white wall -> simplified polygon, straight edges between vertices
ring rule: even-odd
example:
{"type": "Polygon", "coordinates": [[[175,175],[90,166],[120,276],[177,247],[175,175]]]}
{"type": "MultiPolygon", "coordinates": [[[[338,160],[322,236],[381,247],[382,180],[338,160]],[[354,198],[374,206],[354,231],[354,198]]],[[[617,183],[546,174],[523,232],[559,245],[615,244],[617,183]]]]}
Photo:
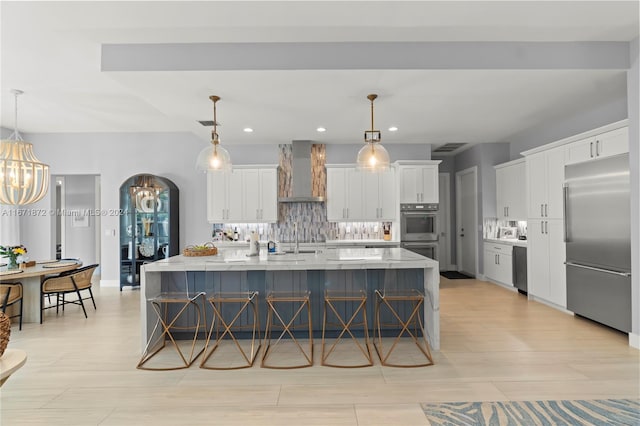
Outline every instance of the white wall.
{"type": "MultiPolygon", "coordinates": [[[[108,214],[101,216],[101,250],[102,280],[117,282],[119,266],[119,217],[114,213],[119,207],[119,188],[122,182],[132,175],[140,173],[149,173],[166,177],[175,182],[180,191],[180,246],[210,240],[210,227],[206,220],[206,188],[205,175],[197,173],[194,167],[196,156],[206,143],[190,133],[137,133],[89,134],[76,133],[72,134],[34,134],[24,135],[25,139],[33,143],[36,156],[42,161],[49,164],[51,175],[99,175],[101,179],[100,207],[108,214]],[[104,233],[115,230],[115,236],[104,233]]],[[[54,256],[55,238],[50,217],[30,216],[21,221],[22,241],[30,250],[30,258],[50,258],[54,256]]],[[[50,198],[55,193],[51,190],[46,198],[28,208],[49,210],[55,201],[50,198]]]]}

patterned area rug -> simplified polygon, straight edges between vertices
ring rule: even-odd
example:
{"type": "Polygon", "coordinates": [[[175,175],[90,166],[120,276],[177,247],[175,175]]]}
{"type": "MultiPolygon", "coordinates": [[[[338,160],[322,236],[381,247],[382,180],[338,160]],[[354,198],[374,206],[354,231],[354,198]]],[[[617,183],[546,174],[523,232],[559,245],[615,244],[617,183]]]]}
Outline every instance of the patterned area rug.
{"type": "Polygon", "coordinates": [[[640,400],[620,399],[607,399],[609,400],[541,401],[474,402],[432,403],[421,404],[423,409],[431,425],[464,426],[478,425],[497,426],[506,425],[510,426],[523,425],[575,426],[580,425],[631,425],[635,426],[640,425],[640,400]]]}

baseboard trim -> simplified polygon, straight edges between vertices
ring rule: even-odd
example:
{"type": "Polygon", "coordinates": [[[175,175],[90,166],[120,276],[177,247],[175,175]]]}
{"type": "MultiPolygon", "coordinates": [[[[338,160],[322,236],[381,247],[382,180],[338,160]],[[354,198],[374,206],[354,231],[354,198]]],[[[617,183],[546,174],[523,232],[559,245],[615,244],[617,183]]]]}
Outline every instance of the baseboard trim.
{"type": "Polygon", "coordinates": [[[529,300],[532,300],[543,304],[553,308],[562,312],[570,315],[574,315],[574,313],[559,305],[553,303],[541,298],[531,295],[531,293],[528,293],[528,296],[529,300]]]}
{"type": "Polygon", "coordinates": [[[101,279],[100,282],[100,286],[103,287],[119,287],[120,284],[118,280],[105,280],[101,279]]]}
{"type": "Polygon", "coordinates": [[[640,349],[640,336],[639,334],[629,333],[629,346],[633,347],[637,349],[640,349]]]}
{"type": "Polygon", "coordinates": [[[483,277],[482,281],[485,281],[504,288],[511,291],[517,291],[517,288],[512,285],[507,284],[492,280],[483,276],[481,277],[483,277]]]}

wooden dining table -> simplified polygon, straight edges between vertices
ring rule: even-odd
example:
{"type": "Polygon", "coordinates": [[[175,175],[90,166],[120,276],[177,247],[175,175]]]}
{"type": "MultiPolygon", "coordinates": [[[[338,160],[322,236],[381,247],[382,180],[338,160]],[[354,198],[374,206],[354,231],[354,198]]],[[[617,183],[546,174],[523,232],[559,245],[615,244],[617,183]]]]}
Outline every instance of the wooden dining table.
{"type": "MultiPolygon", "coordinates": [[[[40,300],[41,284],[45,277],[49,275],[55,275],[67,271],[76,269],[82,265],[82,263],[73,261],[46,261],[33,266],[21,269],[17,273],[9,272],[6,267],[0,267],[0,284],[20,282],[23,285],[23,322],[28,323],[40,323],[40,300]]],[[[15,305],[12,308],[17,309],[15,305]]]]}

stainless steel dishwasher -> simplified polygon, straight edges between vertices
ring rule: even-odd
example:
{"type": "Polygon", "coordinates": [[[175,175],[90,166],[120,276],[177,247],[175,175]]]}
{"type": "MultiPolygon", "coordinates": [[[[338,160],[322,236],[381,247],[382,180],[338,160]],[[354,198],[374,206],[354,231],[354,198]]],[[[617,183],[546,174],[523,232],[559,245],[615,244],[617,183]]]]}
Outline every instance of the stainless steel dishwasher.
{"type": "Polygon", "coordinates": [[[518,290],[521,294],[527,294],[527,247],[513,246],[513,281],[514,285],[518,290]]]}

